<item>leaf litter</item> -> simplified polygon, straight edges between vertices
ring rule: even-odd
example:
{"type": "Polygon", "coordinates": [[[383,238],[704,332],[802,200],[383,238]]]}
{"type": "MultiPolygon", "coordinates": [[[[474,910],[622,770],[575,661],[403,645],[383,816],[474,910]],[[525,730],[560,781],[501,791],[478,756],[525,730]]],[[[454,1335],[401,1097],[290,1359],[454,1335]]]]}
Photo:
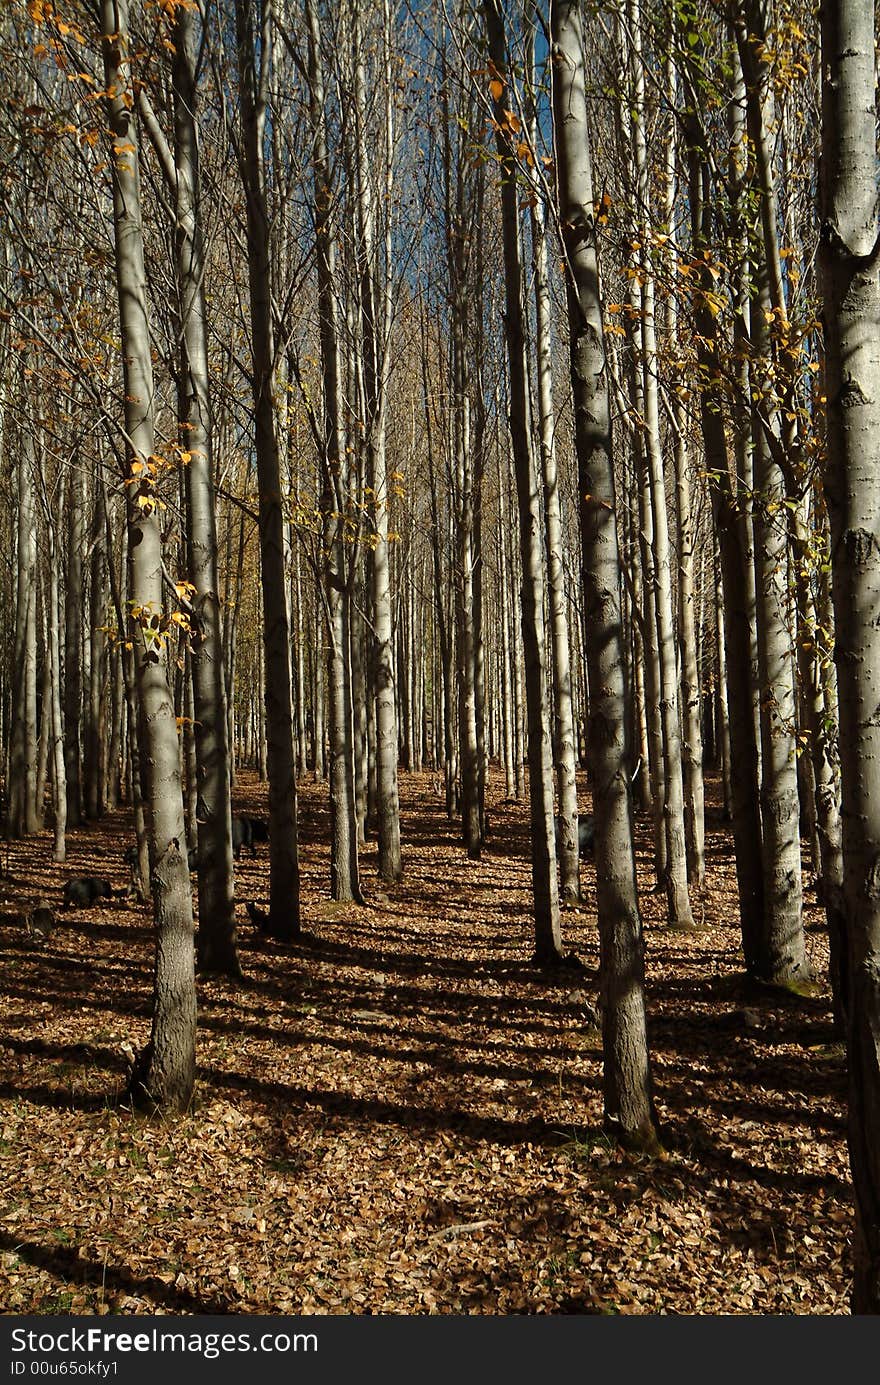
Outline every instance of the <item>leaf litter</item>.
{"type": "MultiPolygon", "coordinates": [[[[149,1035],[153,944],[148,912],[120,899],[59,915],[62,886],[72,875],[107,875],[117,889],[128,881],[121,854],[131,835],[124,809],[70,834],[66,866],[52,865],[48,834],[4,847],[0,884],[0,1307],[9,1314],[843,1313],[849,1308],[851,1197],[845,1139],[845,1061],[832,1033],[827,985],[808,999],[755,993],[743,982],[731,837],[711,796],[707,824],[707,885],[696,906],[706,931],[686,935],[663,927],[663,898],[650,890],[650,825],[638,823],[638,861],[646,935],[649,1031],[664,1158],[624,1155],[601,1133],[601,1039],[593,1024],[598,956],[592,863],[584,865],[584,900],[563,915],[564,940],[586,967],[545,977],[533,967],[526,806],[506,799],[495,774],[490,783],[491,838],[480,862],[468,861],[437,797],[436,775],[401,775],[405,878],[399,886],[375,888],[375,842],[361,850],[362,879],[371,908],[328,903],[327,790],[308,781],[300,786],[303,941],[290,948],[258,939],[243,902],[267,902],[268,851],[237,863],[237,908],[245,983],[199,979],[198,1100],[189,1116],[173,1123],[137,1117],[117,1102],[131,1054],[149,1035]],[[57,928],[40,947],[27,939],[16,913],[41,894],[56,908],[57,928]]],[[[821,912],[808,890],[805,922],[812,966],[824,979],[828,952],[821,912]]],[[[238,781],[236,810],[264,812],[265,788],[246,774],[238,781]]]]}

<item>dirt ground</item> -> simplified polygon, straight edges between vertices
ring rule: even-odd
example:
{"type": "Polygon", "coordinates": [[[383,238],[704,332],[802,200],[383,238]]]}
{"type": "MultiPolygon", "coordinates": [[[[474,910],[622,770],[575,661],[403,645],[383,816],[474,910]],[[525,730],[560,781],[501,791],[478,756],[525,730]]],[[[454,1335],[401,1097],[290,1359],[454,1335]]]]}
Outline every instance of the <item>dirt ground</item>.
{"type": "MultiPolygon", "coordinates": [[[[243,901],[266,899],[269,848],[238,862],[237,893],[244,985],[199,981],[198,1104],[176,1124],[140,1118],[117,1104],[128,1059],[149,1034],[153,941],[148,912],[121,899],[58,916],[58,928],[42,946],[26,938],[15,911],[42,893],[59,909],[63,884],[74,875],[105,875],[119,888],[128,882],[121,852],[132,837],[126,811],[70,834],[67,865],[53,865],[50,834],[0,847],[0,1308],[5,1313],[837,1313],[847,1311],[851,1209],[844,1122],[845,1064],[831,1032],[827,987],[812,1000],[754,995],[743,983],[731,837],[715,806],[707,819],[708,886],[695,908],[707,931],[681,935],[663,927],[663,898],[648,890],[649,826],[638,826],[647,946],[649,1030],[665,1158],[621,1155],[601,1134],[601,1051],[588,1008],[596,995],[597,942],[591,863],[585,867],[585,902],[564,914],[565,943],[587,966],[546,979],[531,966],[530,874],[525,806],[505,799],[496,773],[490,785],[491,842],[481,862],[468,861],[446,819],[433,774],[401,775],[405,880],[387,892],[376,887],[374,842],[360,856],[369,909],[330,904],[327,787],[305,783],[300,795],[304,940],[289,948],[257,939],[243,901]]],[[[824,979],[828,954],[820,912],[810,889],[805,921],[811,962],[824,979]]],[[[237,811],[265,812],[265,788],[245,775],[234,792],[237,811]]]]}

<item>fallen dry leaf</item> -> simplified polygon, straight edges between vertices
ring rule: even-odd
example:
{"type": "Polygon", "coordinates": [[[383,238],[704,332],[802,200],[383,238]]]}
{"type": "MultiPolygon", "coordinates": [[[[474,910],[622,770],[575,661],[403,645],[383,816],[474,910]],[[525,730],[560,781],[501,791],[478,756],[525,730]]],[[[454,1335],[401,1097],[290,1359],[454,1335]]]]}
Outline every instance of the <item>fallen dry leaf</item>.
{"type": "MultiPolygon", "coordinates": [[[[646,930],[650,1037],[666,1158],[653,1160],[622,1155],[601,1134],[601,1040],[591,1024],[597,960],[593,870],[585,866],[585,903],[564,913],[565,944],[587,964],[585,978],[544,977],[532,967],[526,806],[505,800],[494,775],[489,789],[493,836],[481,862],[467,860],[434,795],[432,775],[401,775],[405,878],[372,909],[328,904],[328,814],[323,787],[301,784],[304,941],[292,949],[258,941],[240,906],[244,985],[200,981],[198,1105],[176,1125],[137,1119],[110,1100],[124,1084],[129,1046],[141,1047],[149,1032],[153,937],[147,914],[122,903],[66,915],[42,949],[27,948],[13,917],[19,901],[44,893],[57,905],[66,874],[103,874],[124,885],[125,813],[71,834],[64,878],[51,864],[45,837],[10,844],[1,927],[0,1298],[6,1312],[247,1313],[836,1313],[847,1309],[850,1187],[845,1145],[843,1057],[831,1034],[827,993],[806,1001],[754,995],[742,982],[732,841],[712,799],[707,826],[709,877],[701,905],[708,932],[689,936],[663,929],[663,898],[651,892],[648,825],[639,823],[638,856],[646,930]]],[[[239,901],[267,897],[266,848],[237,866],[239,901]]],[[[828,955],[820,910],[808,894],[807,935],[815,970],[824,976],[828,955]]],[[[245,775],[237,785],[242,811],[264,811],[265,790],[245,775]]],[[[376,847],[362,852],[364,882],[374,880],[376,847]]]]}

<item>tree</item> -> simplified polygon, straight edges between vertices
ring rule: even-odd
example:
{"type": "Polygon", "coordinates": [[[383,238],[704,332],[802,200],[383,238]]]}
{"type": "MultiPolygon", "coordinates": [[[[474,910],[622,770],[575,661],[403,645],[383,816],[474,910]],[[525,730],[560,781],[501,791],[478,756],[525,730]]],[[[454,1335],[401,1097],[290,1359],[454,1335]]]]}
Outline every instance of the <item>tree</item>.
{"type": "Polygon", "coordinates": [[[392,310],[392,219],[394,164],[391,51],[391,20],[388,0],[384,2],[380,43],[381,65],[382,116],[379,133],[380,163],[374,174],[367,152],[367,111],[364,18],[361,0],[353,0],[352,35],[355,99],[355,185],[357,202],[358,270],[368,486],[372,492],[375,508],[375,540],[372,552],[372,605],[375,636],[373,657],[370,663],[375,683],[377,800],[378,874],[389,883],[402,877],[397,770],[398,748],[397,688],[394,662],[389,544],[391,499],[394,489],[389,480],[387,437],[389,356],[392,310]],[[385,236],[377,236],[377,210],[384,207],[385,236]]]}
{"type": "Polygon", "coordinates": [[[584,599],[586,610],[586,653],[590,693],[590,753],[593,772],[604,1065],[605,1123],[623,1142],[645,1148],[656,1147],[645,1014],[643,940],[638,906],[627,764],[626,719],[621,622],[620,577],[608,390],[599,293],[581,20],[578,0],[550,0],[553,117],[557,157],[558,212],[563,233],[579,485],[584,599]]]}
{"type": "Polygon", "coordinates": [[[874,7],[859,0],[831,0],[822,9],[822,51],[821,282],[824,301],[828,455],[825,470],[825,488],[831,527],[831,554],[839,695],[845,920],[849,981],[847,1040],[849,1092],[848,1132],[856,1210],[852,1309],[858,1313],[880,1313],[880,1054],[876,1037],[880,1029],[880,895],[877,884],[880,855],[880,734],[876,714],[880,693],[880,631],[875,620],[880,584],[880,283],[878,268],[877,161],[875,139],[875,68],[874,7]]]}
{"type": "Polygon", "coordinates": [[[490,87],[502,174],[501,196],[505,281],[505,334],[508,358],[510,398],[510,432],[516,478],[522,575],[522,627],[526,666],[526,694],[528,714],[528,757],[533,893],[535,928],[535,957],[540,965],[557,964],[562,958],[553,804],[553,780],[547,691],[541,496],[531,435],[523,297],[523,267],[518,203],[516,146],[519,122],[504,99],[511,82],[501,10],[497,0],[484,0],[494,87],[490,87]]]}
{"type": "Polygon", "coordinates": [[[126,476],[132,630],[138,697],[138,737],[141,744],[150,847],[151,882],[156,930],[156,959],[152,1029],[148,1046],[140,1056],[132,1078],[131,1095],[136,1102],[170,1112],[187,1110],[194,1089],[196,1010],[192,901],[187,863],[177,730],[167,671],[167,635],[170,623],[163,601],[163,562],[157,487],[159,472],[154,433],[154,386],[146,296],[137,131],[134,115],[132,57],[126,0],[101,0],[100,18],[108,121],[112,138],[112,170],[116,274],[122,355],[126,449],[126,476]]]}
{"type": "Polygon", "coordinates": [[[179,371],[179,444],[187,512],[186,534],[189,575],[192,586],[193,630],[190,663],[193,698],[197,774],[196,817],[198,826],[199,962],[201,969],[240,976],[236,944],[230,786],[227,764],[227,735],[214,484],[214,462],[204,282],[205,262],[201,221],[200,180],[197,125],[196,32],[193,10],[184,2],[174,8],[172,73],[175,125],[174,161],[176,204],[176,240],[181,352],[179,371]]]}
{"type": "Polygon", "coordinates": [[[647,637],[652,646],[656,639],[663,784],[662,804],[665,841],[664,884],[667,890],[669,923],[682,928],[694,927],[688,888],[682,757],[672,596],[671,555],[659,412],[657,331],[655,317],[655,279],[649,253],[649,233],[646,218],[649,202],[649,181],[645,125],[646,113],[641,31],[642,21],[639,0],[629,0],[628,13],[630,32],[630,103],[635,193],[639,219],[636,230],[638,303],[639,357],[643,373],[645,490],[650,506],[650,579],[656,623],[646,622],[647,637]]]}
{"type": "Polygon", "coordinates": [[[269,77],[272,57],[271,7],[259,3],[260,43],[255,45],[250,0],[236,0],[235,9],[242,134],[240,156],[240,169],[246,204],[249,300],[250,304],[254,434],[259,490],[260,565],[264,620],[265,695],[269,792],[270,878],[269,918],[272,935],[285,941],[295,937],[300,929],[295,756],[284,527],[279,454],[273,393],[276,367],[270,271],[270,249],[264,149],[269,77]]]}
{"type": "Polygon", "coordinates": [[[323,435],[320,440],[321,499],[324,595],[329,643],[328,673],[330,709],[331,898],[361,902],[357,840],[349,613],[353,571],[346,558],[347,540],[352,537],[350,521],[350,476],[343,432],[336,264],[336,235],[332,178],[327,146],[325,96],[321,42],[321,26],[317,0],[306,0],[309,99],[312,134],[312,159],[314,234],[317,264],[319,329],[323,402],[323,435]]]}

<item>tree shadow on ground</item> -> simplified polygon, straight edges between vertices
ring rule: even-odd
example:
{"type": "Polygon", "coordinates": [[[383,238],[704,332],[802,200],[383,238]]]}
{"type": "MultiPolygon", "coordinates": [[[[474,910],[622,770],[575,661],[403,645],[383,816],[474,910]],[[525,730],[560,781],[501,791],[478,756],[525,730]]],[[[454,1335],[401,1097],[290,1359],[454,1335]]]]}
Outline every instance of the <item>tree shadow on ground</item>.
{"type": "Polygon", "coordinates": [[[58,1280],[92,1289],[101,1303],[108,1294],[121,1293],[149,1297],[153,1303],[173,1312],[196,1314],[226,1315],[236,1311],[235,1303],[194,1294],[180,1286],[166,1284],[156,1275],[139,1276],[123,1265],[107,1260],[100,1262],[83,1256],[81,1249],[76,1247],[48,1246],[36,1241],[24,1241],[0,1232],[0,1247],[33,1267],[44,1270],[58,1280]]]}
{"type": "MultiPolygon", "coordinates": [[[[209,1066],[200,1066],[198,1075],[216,1090],[241,1091],[269,1106],[277,1102],[290,1107],[317,1108],[330,1117],[364,1126],[393,1126],[426,1134],[453,1131],[464,1139],[509,1147],[527,1143],[549,1147],[565,1144],[569,1138],[558,1126],[538,1117],[525,1120],[481,1116],[453,1107],[447,1109],[390,1102],[377,1097],[359,1096],[342,1092],[303,1087],[286,1083],[266,1082],[254,1077],[209,1066]]],[[[584,1078],[583,1085],[598,1091],[600,1083],[584,1078]]]]}

